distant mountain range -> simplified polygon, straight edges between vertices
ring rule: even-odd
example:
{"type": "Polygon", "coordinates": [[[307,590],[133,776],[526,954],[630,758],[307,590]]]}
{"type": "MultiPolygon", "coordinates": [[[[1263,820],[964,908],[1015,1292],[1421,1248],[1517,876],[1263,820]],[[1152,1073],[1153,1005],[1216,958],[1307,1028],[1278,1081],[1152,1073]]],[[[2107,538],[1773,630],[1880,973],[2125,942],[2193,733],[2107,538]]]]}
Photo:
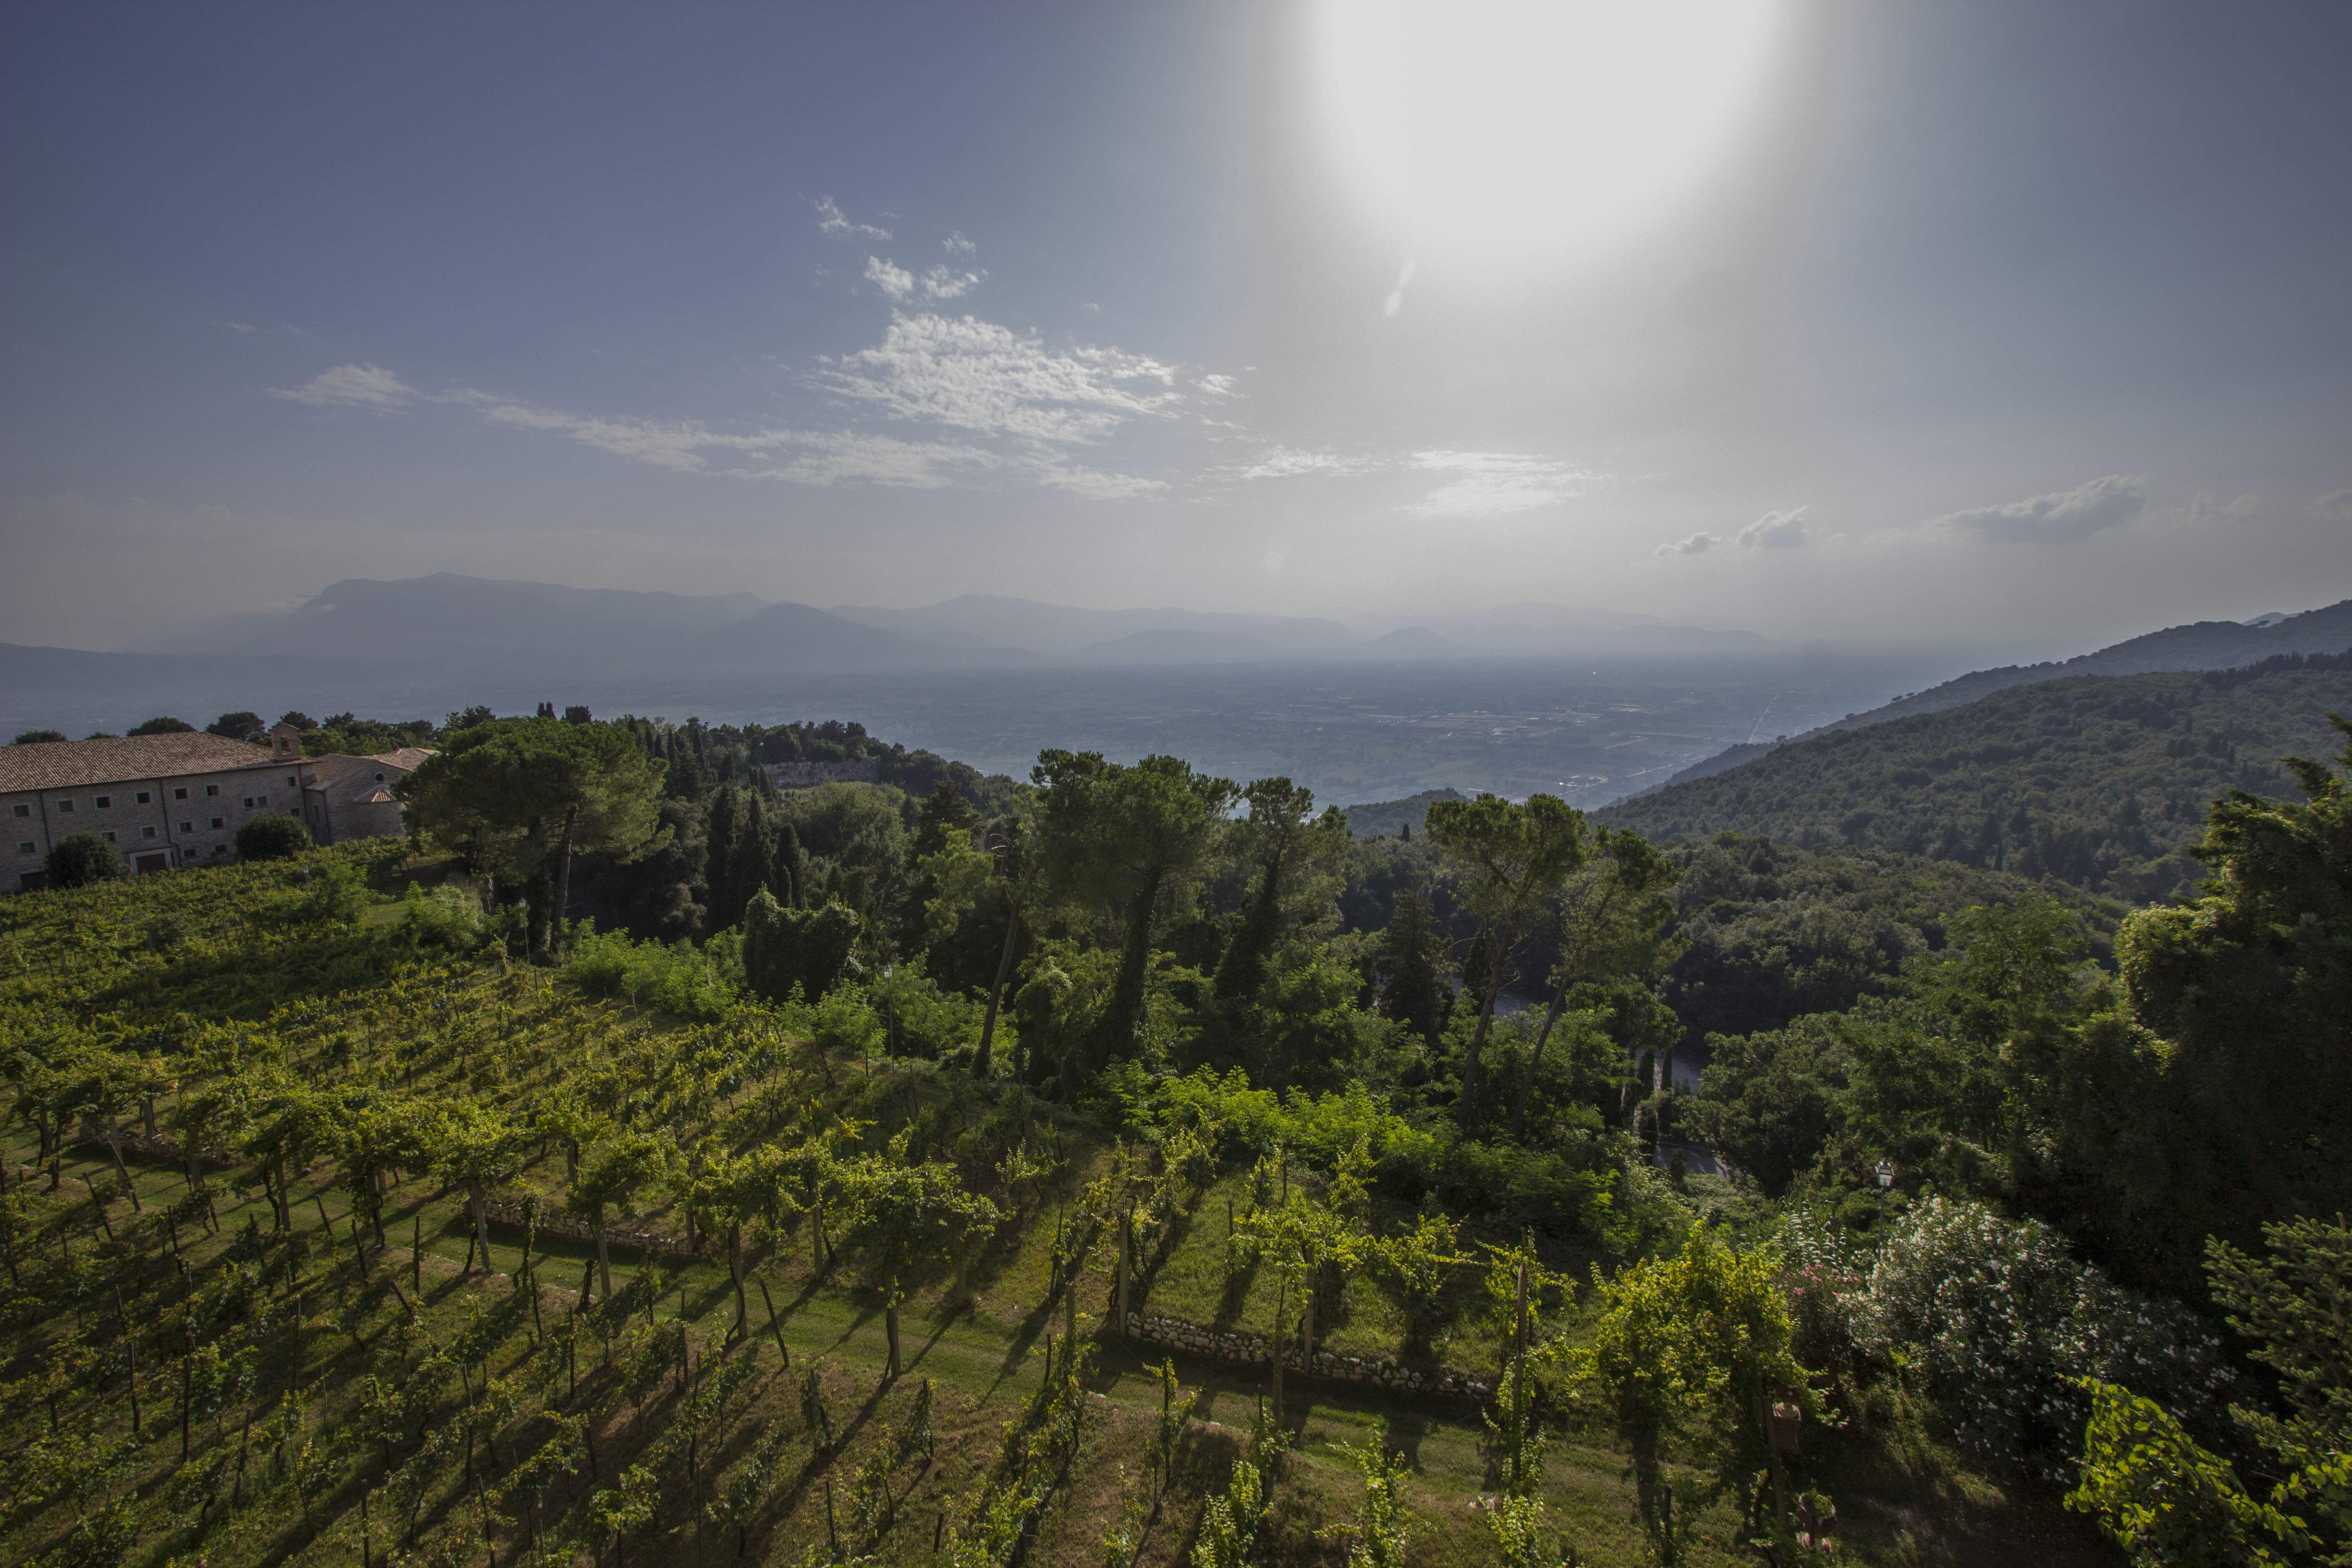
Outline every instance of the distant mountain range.
{"type": "Polygon", "coordinates": [[[914,609],[772,603],[751,595],[694,595],[625,590],[594,590],[439,574],[416,579],[338,581],[289,613],[238,615],[197,629],[145,639],[122,653],[361,659],[373,663],[477,665],[489,659],[515,675],[829,674],[1078,666],[1165,667],[1314,660],[1402,662],[1474,658],[1699,655],[1768,645],[1755,634],[1677,626],[1616,613],[1534,604],[1404,626],[1356,628],[1330,619],[1161,608],[1096,610],[975,594],[914,609]]]}

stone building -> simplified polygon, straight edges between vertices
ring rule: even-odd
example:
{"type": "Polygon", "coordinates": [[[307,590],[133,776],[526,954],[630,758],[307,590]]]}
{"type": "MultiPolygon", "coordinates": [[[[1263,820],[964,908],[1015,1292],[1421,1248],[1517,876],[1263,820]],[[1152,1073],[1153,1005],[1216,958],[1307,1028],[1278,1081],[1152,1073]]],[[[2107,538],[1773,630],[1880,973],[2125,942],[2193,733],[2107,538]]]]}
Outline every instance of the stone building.
{"type": "Polygon", "coordinates": [[[268,812],[299,812],[312,766],[292,731],[285,730],[262,745],[197,732],[8,745],[0,749],[0,886],[36,888],[45,879],[45,858],[55,843],[75,833],[96,833],[120,847],[133,874],[234,860],[234,834],[246,821],[268,812]]]}
{"type": "Polygon", "coordinates": [[[302,818],[316,841],[322,844],[341,843],[354,838],[399,836],[405,830],[402,806],[391,788],[434,752],[427,749],[403,748],[387,754],[360,756],[331,754],[310,758],[310,772],[302,791],[302,818]]]}

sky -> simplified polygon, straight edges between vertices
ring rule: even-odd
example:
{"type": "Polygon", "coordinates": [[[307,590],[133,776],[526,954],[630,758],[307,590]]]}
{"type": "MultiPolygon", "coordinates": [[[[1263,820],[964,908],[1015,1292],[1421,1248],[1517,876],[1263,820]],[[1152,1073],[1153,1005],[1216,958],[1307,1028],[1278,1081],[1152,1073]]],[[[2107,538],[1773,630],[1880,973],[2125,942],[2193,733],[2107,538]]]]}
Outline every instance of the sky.
{"type": "Polygon", "coordinates": [[[2099,642],[2175,622],[2316,607],[2352,591],[2352,8],[1979,0],[1966,5],[1660,0],[1643,8],[1473,0],[1066,6],[1062,5],[13,6],[0,23],[0,640],[107,648],[228,612],[294,604],[339,578],[433,573],[899,606],[978,591],[1079,604],[1277,611],[1387,626],[1523,601],[1596,606],[1801,639],[2099,642]]]}

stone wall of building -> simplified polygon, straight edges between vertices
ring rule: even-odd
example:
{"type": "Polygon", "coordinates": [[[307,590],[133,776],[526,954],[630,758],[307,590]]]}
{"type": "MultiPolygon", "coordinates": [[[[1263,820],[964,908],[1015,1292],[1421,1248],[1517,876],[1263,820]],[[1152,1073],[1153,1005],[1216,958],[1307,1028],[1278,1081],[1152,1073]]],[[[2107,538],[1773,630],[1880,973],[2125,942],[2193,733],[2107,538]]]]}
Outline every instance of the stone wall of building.
{"type": "Polygon", "coordinates": [[[764,771],[778,788],[805,788],[834,782],[876,782],[878,777],[878,764],[873,757],[839,762],[800,762],[764,764],[764,771]]]}

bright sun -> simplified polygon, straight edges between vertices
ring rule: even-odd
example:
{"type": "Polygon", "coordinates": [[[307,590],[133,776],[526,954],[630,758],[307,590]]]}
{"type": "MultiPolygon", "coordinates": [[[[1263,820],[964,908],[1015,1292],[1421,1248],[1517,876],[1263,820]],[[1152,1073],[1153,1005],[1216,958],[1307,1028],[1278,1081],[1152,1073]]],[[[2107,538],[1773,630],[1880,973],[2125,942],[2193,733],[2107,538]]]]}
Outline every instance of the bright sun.
{"type": "Polygon", "coordinates": [[[1318,88],[1324,122],[1357,195],[1415,257],[1515,271],[1605,250],[1683,204],[1732,147],[1760,100],[1780,28],[1782,0],[1324,0],[1318,21],[1318,88]]]}

